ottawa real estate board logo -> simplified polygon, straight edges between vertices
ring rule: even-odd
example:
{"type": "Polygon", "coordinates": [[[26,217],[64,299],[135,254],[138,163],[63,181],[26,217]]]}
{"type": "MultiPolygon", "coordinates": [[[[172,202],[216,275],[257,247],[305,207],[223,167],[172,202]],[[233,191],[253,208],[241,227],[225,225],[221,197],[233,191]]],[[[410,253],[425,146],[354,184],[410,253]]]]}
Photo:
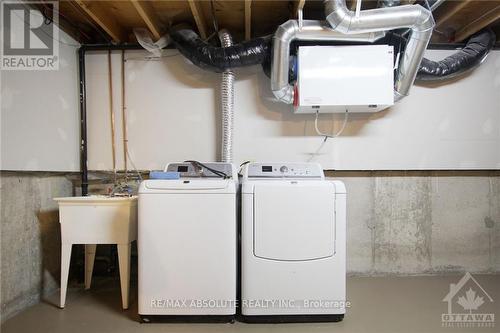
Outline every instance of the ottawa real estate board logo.
{"type": "Polygon", "coordinates": [[[443,313],[441,317],[442,327],[471,328],[490,328],[495,327],[495,314],[493,313],[494,303],[492,298],[470,273],[467,272],[456,284],[450,284],[450,288],[448,293],[442,301],[448,303],[448,309],[447,313],[443,313]]]}
{"type": "Polygon", "coordinates": [[[36,2],[24,1],[1,1],[1,55],[0,68],[3,70],[57,70],[59,66],[59,50],[58,5],[58,1],[40,1],[36,2]]]}

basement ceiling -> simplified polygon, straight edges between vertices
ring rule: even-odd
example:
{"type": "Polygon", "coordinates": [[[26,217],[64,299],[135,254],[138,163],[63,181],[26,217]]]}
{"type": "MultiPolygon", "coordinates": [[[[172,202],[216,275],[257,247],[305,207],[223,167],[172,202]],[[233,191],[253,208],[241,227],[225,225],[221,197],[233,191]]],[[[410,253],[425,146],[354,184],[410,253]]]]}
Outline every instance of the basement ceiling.
{"type": "MultiPolygon", "coordinates": [[[[182,1],[160,0],[143,1],[133,0],[110,1],[102,0],[74,0],[72,1],[59,1],[59,23],[62,29],[83,44],[106,43],[136,43],[133,28],[147,28],[156,39],[168,32],[171,27],[181,24],[188,25],[198,32],[203,39],[209,38],[215,31],[215,27],[228,29],[236,41],[243,40],[274,33],[277,27],[289,19],[297,17],[297,10],[302,7],[304,19],[324,19],[323,0],[296,1],[273,0],[188,0],[182,1]]],[[[431,43],[453,43],[462,42],[476,32],[486,27],[491,27],[497,34],[497,44],[500,39],[500,0],[446,0],[433,12],[436,24],[431,43]]],[[[363,0],[362,9],[376,8],[378,1],[370,0],[363,0]]],[[[46,6],[42,0],[36,7],[47,13],[46,6]]],[[[353,10],[356,6],[356,1],[348,1],[347,5],[353,10]]],[[[402,3],[414,3],[415,0],[403,0],[402,3]]]]}

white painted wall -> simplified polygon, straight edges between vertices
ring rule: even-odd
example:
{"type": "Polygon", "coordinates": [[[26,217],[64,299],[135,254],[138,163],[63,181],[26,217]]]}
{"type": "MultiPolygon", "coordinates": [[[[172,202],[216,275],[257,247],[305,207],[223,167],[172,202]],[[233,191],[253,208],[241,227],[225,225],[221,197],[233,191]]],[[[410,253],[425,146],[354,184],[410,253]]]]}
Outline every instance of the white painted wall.
{"type": "Polygon", "coordinates": [[[78,43],[66,34],[60,30],[59,35],[60,42],[59,47],[59,71],[0,71],[1,91],[1,150],[0,157],[2,170],[57,171],[79,171],[79,119],[77,51],[78,43]]]}
{"type": "MultiPolygon", "coordinates": [[[[315,135],[312,115],[293,115],[288,106],[273,101],[269,81],[258,66],[237,70],[235,141],[235,161],[256,160],[320,161],[325,168],[350,170],[385,169],[500,169],[500,51],[493,51],[483,65],[467,78],[439,87],[414,87],[410,96],[389,110],[371,115],[351,115],[343,136],[322,144],[323,139],[315,135]]],[[[188,159],[213,160],[218,157],[220,128],[219,95],[219,75],[201,70],[189,63],[181,56],[166,57],[159,61],[144,61],[144,51],[129,51],[126,66],[126,92],[130,154],[138,169],[160,169],[168,162],[188,159]]],[[[79,169],[79,124],[76,47],[60,44],[61,67],[58,72],[1,72],[1,169],[6,170],[34,170],[75,171],[79,169]]],[[[89,149],[89,169],[111,170],[111,142],[106,52],[94,52],[87,55],[87,78],[89,149]]],[[[121,118],[120,53],[113,52],[113,76],[118,168],[123,168],[121,118]]],[[[324,131],[339,130],[344,115],[321,115],[320,127],[324,131]]],[[[427,51],[427,58],[442,58],[451,51],[427,51]]],[[[61,39],[70,44],[76,43],[61,31],[61,39]]]]}
{"type": "MultiPolygon", "coordinates": [[[[235,133],[235,163],[246,160],[279,161],[305,161],[312,159],[320,162],[327,169],[361,170],[374,169],[384,170],[399,169],[495,169],[500,167],[500,51],[493,51],[482,66],[466,78],[440,87],[413,87],[411,95],[389,110],[374,114],[351,115],[343,136],[323,143],[323,138],[315,136],[313,115],[293,115],[289,106],[272,101],[269,80],[258,66],[237,70],[235,133]]],[[[220,114],[218,109],[219,75],[199,69],[178,55],[164,58],[159,61],[145,61],[143,51],[131,51],[126,54],[126,101],[128,118],[129,148],[133,160],[139,169],[161,169],[168,162],[188,159],[215,160],[219,151],[220,114]]],[[[89,169],[111,169],[110,126],[106,53],[94,53],[87,56],[89,132],[89,169]]],[[[117,52],[113,57],[115,115],[116,113],[118,167],[123,167],[120,107],[120,56],[117,52]]],[[[321,115],[320,127],[324,131],[339,130],[344,115],[321,115]]],[[[428,51],[426,57],[438,59],[448,55],[451,51],[428,51]]]]}

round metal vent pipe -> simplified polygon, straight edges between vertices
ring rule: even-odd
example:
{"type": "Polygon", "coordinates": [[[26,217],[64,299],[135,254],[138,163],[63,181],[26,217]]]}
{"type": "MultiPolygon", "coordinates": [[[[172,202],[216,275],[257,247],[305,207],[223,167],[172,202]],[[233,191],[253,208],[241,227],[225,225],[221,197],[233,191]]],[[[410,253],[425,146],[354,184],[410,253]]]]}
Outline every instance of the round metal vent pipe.
{"type": "MultiPolygon", "coordinates": [[[[235,74],[231,69],[227,69],[222,73],[221,90],[222,133],[221,162],[232,163],[233,159],[233,138],[234,116],[234,86],[235,74]]],[[[218,34],[221,44],[223,48],[229,47],[233,45],[232,38],[228,31],[222,29],[218,34]]]]}
{"type": "Polygon", "coordinates": [[[271,88],[275,96],[278,100],[288,104],[293,102],[294,89],[289,83],[288,77],[289,69],[290,47],[291,42],[295,40],[326,41],[338,41],[351,42],[370,43],[374,42],[386,34],[383,32],[372,32],[349,35],[336,31],[323,22],[315,20],[303,20],[301,28],[297,20],[290,20],[279,26],[273,38],[272,66],[271,67],[271,88]]]}
{"type": "Polygon", "coordinates": [[[358,15],[347,8],[345,0],[325,0],[325,9],[326,19],[333,29],[344,34],[354,34],[383,31],[404,28],[411,28],[410,32],[404,52],[400,57],[395,82],[394,92],[396,101],[408,95],[411,87],[414,81],[425,50],[431,37],[434,26],[434,20],[430,11],[419,5],[408,5],[380,8],[360,11],[358,15]]]}

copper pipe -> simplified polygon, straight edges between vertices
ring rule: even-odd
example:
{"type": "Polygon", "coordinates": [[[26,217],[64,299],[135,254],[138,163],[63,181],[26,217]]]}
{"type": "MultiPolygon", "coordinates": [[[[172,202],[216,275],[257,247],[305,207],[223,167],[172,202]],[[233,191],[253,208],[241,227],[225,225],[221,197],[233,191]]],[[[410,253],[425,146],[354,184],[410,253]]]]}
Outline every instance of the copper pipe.
{"type": "Polygon", "coordinates": [[[111,130],[112,153],[112,161],[114,176],[114,182],[116,185],[116,177],[117,173],[116,166],[116,156],[115,133],[115,118],[113,106],[114,106],[113,101],[113,95],[112,72],[112,67],[111,50],[108,50],[108,67],[109,89],[109,108],[110,112],[111,130]]]}
{"type": "Polygon", "coordinates": [[[123,147],[124,169],[125,177],[125,181],[129,180],[128,179],[127,161],[128,141],[127,134],[127,130],[126,123],[127,125],[126,116],[125,93],[125,50],[122,50],[121,55],[121,73],[122,103],[122,125],[123,147]]]}

